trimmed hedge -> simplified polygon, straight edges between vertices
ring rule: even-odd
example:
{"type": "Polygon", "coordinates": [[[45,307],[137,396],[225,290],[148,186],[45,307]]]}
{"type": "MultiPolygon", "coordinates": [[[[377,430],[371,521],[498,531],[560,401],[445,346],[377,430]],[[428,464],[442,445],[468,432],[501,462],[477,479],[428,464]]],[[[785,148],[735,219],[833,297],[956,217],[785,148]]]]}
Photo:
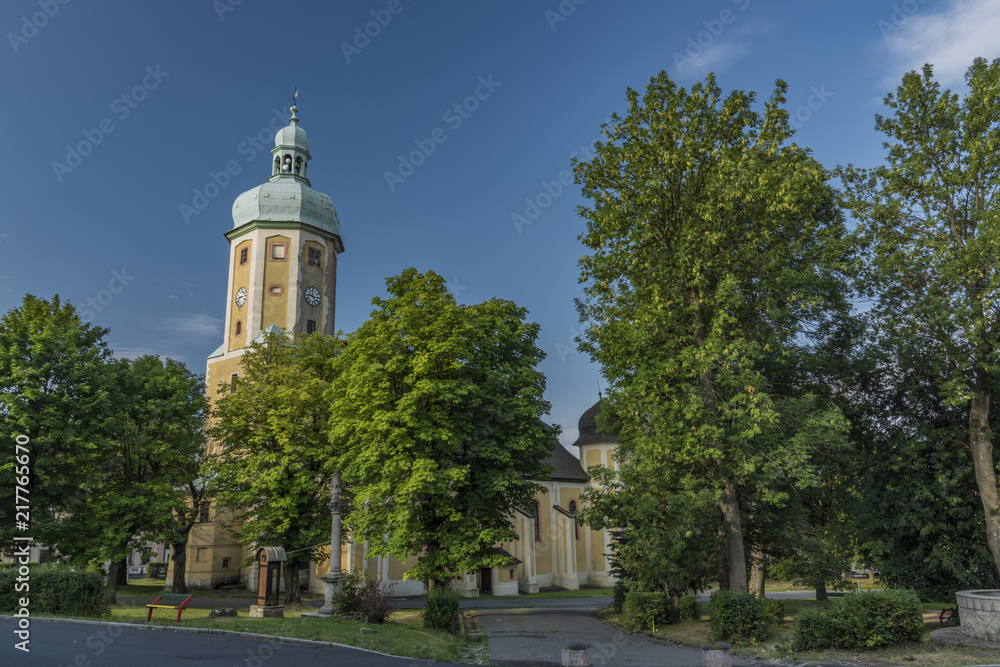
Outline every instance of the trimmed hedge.
{"type": "Polygon", "coordinates": [[[679,599],[679,612],[680,620],[685,621],[687,620],[700,621],[700,610],[696,598],[691,594],[686,594],[679,599]]]}
{"type": "Polygon", "coordinates": [[[673,606],[671,598],[660,592],[627,592],[623,608],[622,622],[626,627],[641,630],[652,630],[654,623],[662,625],[673,624],[679,622],[678,610],[673,606]]]}
{"type": "Polygon", "coordinates": [[[460,610],[459,605],[460,595],[450,587],[438,586],[429,590],[426,597],[426,608],[423,614],[424,627],[448,632],[454,634],[459,634],[461,630],[460,610]]]}
{"type": "Polygon", "coordinates": [[[20,607],[19,600],[26,597],[31,615],[50,614],[98,617],[110,614],[110,606],[103,602],[105,578],[97,573],[76,571],[63,567],[58,568],[42,567],[31,569],[27,591],[16,591],[15,586],[26,583],[17,581],[18,573],[13,570],[0,570],[0,612],[14,612],[20,607]]]}
{"type": "Polygon", "coordinates": [[[711,638],[716,641],[724,641],[734,645],[754,645],[763,642],[767,637],[770,625],[775,621],[775,611],[773,605],[764,598],[760,598],[750,592],[716,591],[710,596],[711,616],[711,638]]]}
{"type": "Polygon", "coordinates": [[[845,648],[860,650],[904,642],[920,641],[923,631],[922,612],[917,594],[908,590],[882,590],[867,592],[854,592],[846,595],[826,612],[814,611],[804,612],[797,617],[794,629],[793,647],[797,650],[832,648],[845,648]]]}

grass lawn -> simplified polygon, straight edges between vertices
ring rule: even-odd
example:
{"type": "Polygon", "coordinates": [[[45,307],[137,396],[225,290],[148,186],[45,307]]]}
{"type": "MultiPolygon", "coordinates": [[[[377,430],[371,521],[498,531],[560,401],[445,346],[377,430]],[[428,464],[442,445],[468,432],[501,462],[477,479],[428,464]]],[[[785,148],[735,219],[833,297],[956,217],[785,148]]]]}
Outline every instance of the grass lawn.
{"type": "MultiPolygon", "coordinates": [[[[252,619],[247,616],[247,609],[237,609],[238,617],[208,619],[211,609],[185,608],[180,622],[176,621],[177,612],[169,609],[157,609],[153,611],[152,625],[206,628],[332,642],[369,649],[400,656],[448,662],[458,661],[466,639],[465,635],[456,635],[425,629],[419,610],[400,610],[393,613],[388,621],[381,625],[369,624],[358,621],[343,621],[330,618],[300,617],[303,612],[315,611],[315,608],[301,605],[286,605],[283,619],[252,619]]],[[[148,609],[143,605],[113,605],[110,618],[100,619],[117,622],[145,624],[148,609]]],[[[131,584],[118,587],[118,595],[149,595],[149,586],[131,584]]],[[[154,593],[162,592],[162,581],[154,593]]]]}
{"type": "MultiPolygon", "coordinates": [[[[158,579],[136,579],[125,585],[116,586],[116,595],[121,596],[157,596],[170,590],[165,589],[166,581],[158,579]]],[[[257,593],[243,587],[205,590],[189,590],[188,593],[197,597],[243,598],[249,599],[256,598],[257,593]]],[[[303,600],[322,599],[322,595],[317,595],[303,590],[300,595],[303,600]]]]}
{"type": "MultiPolygon", "coordinates": [[[[805,609],[826,608],[833,603],[796,599],[782,600],[786,616],[781,624],[773,628],[766,642],[757,646],[736,648],[734,652],[755,656],[760,659],[793,658],[804,663],[851,663],[871,665],[913,665],[925,667],[961,667],[972,664],[1000,664],[1000,652],[993,650],[935,645],[930,641],[930,630],[940,627],[935,614],[933,619],[925,617],[925,632],[921,642],[861,652],[838,650],[791,652],[794,618],[805,609]]],[[[698,622],[692,621],[656,628],[655,637],[694,647],[711,640],[707,604],[699,603],[703,619],[698,622]]],[[[604,612],[604,620],[617,625],[621,615],[611,610],[604,612]]],[[[925,610],[938,610],[955,604],[922,604],[925,610]]]]}

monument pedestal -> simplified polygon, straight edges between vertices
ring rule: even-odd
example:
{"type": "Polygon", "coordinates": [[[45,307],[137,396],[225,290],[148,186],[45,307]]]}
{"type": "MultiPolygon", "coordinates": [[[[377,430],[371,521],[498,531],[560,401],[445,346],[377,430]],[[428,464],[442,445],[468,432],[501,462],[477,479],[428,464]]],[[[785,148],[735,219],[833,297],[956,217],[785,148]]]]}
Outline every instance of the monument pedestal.
{"type": "Polygon", "coordinates": [[[284,616],[283,612],[284,608],[283,605],[273,606],[255,605],[251,605],[249,611],[249,618],[283,618],[284,616]]]}

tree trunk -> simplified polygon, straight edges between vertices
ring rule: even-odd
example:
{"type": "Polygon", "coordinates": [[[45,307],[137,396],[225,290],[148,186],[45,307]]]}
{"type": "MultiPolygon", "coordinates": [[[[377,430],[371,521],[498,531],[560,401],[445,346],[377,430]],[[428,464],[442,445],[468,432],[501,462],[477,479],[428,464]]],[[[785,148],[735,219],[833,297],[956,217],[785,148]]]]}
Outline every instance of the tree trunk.
{"type": "Polygon", "coordinates": [[[766,565],[763,552],[758,546],[751,550],[751,564],[750,591],[754,593],[759,597],[765,597],[765,587],[766,565]]]}
{"type": "Polygon", "coordinates": [[[104,601],[108,604],[116,604],[116,588],[118,577],[121,567],[122,561],[113,559],[109,563],[104,595],[104,601]]]}
{"type": "Polygon", "coordinates": [[[298,564],[298,560],[286,560],[284,566],[285,590],[285,596],[284,603],[287,605],[300,603],[299,569],[298,564]]]}
{"type": "Polygon", "coordinates": [[[971,449],[977,486],[984,510],[987,533],[987,543],[994,560],[996,569],[1000,573],[1000,508],[1000,504],[989,422],[989,411],[991,395],[990,388],[991,379],[986,371],[977,368],[975,394],[971,402],[969,424],[971,449]]]}
{"type": "Polygon", "coordinates": [[[723,478],[724,488],[720,503],[720,507],[726,523],[726,538],[727,544],[730,588],[738,592],[746,592],[748,588],[746,566],[746,556],[744,547],[741,516],[735,486],[728,478],[723,478]]]}
{"type": "Polygon", "coordinates": [[[826,586],[825,582],[821,582],[815,586],[816,596],[816,600],[822,602],[828,601],[826,586]]]}
{"type": "Polygon", "coordinates": [[[718,575],[719,583],[719,591],[729,591],[730,588],[728,561],[725,561],[720,562],[718,575]]]}
{"type": "Polygon", "coordinates": [[[186,580],[186,539],[185,542],[171,542],[171,560],[173,564],[173,570],[171,588],[171,594],[187,593],[186,580]]]}
{"type": "Polygon", "coordinates": [[[873,585],[875,584],[875,577],[874,570],[870,568],[867,571],[868,575],[868,579],[870,584],[873,585]]]}
{"type": "MultiPolygon", "coordinates": [[[[721,472],[721,461],[719,461],[722,480],[724,487],[720,503],[720,507],[726,524],[725,528],[729,563],[729,586],[738,591],[747,591],[746,561],[741,518],[735,484],[721,472]]],[[[699,374],[699,384],[708,423],[713,426],[717,423],[718,409],[714,385],[714,373],[710,367],[699,374]]],[[[689,303],[695,306],[693,319],[694,329],[694,342],[699,349],[704,346],[705,332],[699,297],[695,289],[688,288],[686,295],[689,303]]],[[[719,450],[724,451],[724,447],[719,443],[719,450]]]]}
{"type": "Polygon", "coordinates": [[[122,558],[119,564],[119,569],[116,581],[116,585],[126,585],[128,582],[128,568],[129,558],[122,558]]]}

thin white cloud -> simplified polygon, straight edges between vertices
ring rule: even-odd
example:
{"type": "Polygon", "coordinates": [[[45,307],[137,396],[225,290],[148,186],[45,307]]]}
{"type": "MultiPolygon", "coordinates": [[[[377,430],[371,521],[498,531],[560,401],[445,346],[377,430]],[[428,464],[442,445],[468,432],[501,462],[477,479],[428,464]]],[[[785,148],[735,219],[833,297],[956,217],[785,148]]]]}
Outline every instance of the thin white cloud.
{"type": "Polygon", "coordinates": [[[222,332],[223,319],[219,317],[195,314],[180,314],[175,316],[154,319],[146,324],[147,328],[154,329],[164,334],[192,337],[218,337],[222,332]]]}
{"type": "Polygon", "coordinates": [[[709,72],[720,72],[750,54],[753,38],[771,31],[776,27],[775,23],[758,19],[742,19],[740,14],[736,14],[735,22],[731,25],[726,25],[716,22],[721,27],[718,35],[706,29],[688,37],[685,47],[674,52],[672,56],[678,74],[699,79],[709,72]]]}
{"type": "Polygon", "coordinates": [[[945,87],[954,88],[963,85],[965,72],[977,56],[992,60],[1000,55],[1000,41],[996,38],[1000,31],[1000,3],[995,0],[951,0],[943,11],[933,12],[922,1],[912,0],[912,3],[894,4],[886,16],[878,21],[878,27],[890,56],[886,61],[889,70],[883,84],[891,89],[898,86],[904,73],[914,70],[919,71],[926,62],[934,65],[935,78],[945,87]]]}

